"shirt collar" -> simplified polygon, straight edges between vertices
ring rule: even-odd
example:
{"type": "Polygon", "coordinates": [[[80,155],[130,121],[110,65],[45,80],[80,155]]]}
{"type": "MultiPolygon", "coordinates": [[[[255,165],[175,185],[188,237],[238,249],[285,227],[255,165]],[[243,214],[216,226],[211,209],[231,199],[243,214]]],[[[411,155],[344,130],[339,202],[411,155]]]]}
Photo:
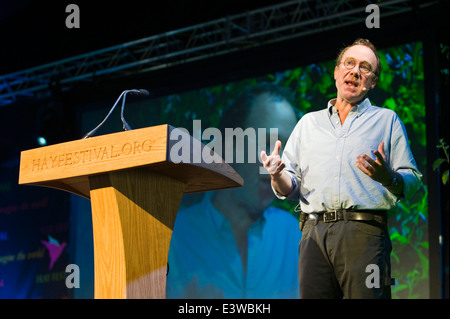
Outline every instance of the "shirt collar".
{"type": "MultiPolygon", "coordinates": [[[[212,202],[212,196],[215,192],[209,192],[204,194],[203,203],[205,209],[210,212],[210,218],[214,228],[219,232],[231,232],[231,224],[227,218],[215,208],[212,202]]],[[[254,228],[256,235],[262,236],[262,231],[266,220],[267,214],[267,208],[263,213],[261,217],[253,223],[250,227],[250,229],[254,228]]]]}
{"type": "MultiPolygon", "coordinates": [[[[371,102],[370,102],[369,98],[365,98],[365,99],[361,101],[352,108],[351,112],[356,112],[358,116],[359,115],[365,112],[368,108],[372,106],[371,102]]],[[[336,109],[334,106],[336,102],[336,98],[329,100],[327,107],[328,109],[328,115],[331,116],[336,109]]]]}

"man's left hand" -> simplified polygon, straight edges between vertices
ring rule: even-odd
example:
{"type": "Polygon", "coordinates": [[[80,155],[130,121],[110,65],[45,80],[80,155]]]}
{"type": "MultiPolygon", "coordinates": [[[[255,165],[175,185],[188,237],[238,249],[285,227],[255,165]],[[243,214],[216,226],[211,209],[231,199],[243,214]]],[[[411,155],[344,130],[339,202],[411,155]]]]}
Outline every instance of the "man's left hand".
{"type": "Polygon", "coordinates": [[[395,173],[386,161],[386,156],[383,149],[384,145],[384,142],[381,142],[378,147],[378,150],[374,150],[373,153],[376,157],[376,161],[366,154],[357,157],[357,161],[356,164],[359,169],[374,180],[384,185],[388,185],[393,179],[395,173]]]}

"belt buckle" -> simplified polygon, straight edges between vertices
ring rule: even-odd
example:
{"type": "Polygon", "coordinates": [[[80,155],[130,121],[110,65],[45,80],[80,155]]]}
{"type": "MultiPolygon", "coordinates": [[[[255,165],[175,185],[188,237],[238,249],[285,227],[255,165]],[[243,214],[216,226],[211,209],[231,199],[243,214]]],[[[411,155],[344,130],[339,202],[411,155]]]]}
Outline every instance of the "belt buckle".
{"type": "Polygon", "coordinates": [[[333,222],[338,221],[338,212],[337,210],[333,210],[335,211],[325,212],[323,215],[323,222],[333,222]],[[333,217],[328,217],[331,215],[333,217]]]}

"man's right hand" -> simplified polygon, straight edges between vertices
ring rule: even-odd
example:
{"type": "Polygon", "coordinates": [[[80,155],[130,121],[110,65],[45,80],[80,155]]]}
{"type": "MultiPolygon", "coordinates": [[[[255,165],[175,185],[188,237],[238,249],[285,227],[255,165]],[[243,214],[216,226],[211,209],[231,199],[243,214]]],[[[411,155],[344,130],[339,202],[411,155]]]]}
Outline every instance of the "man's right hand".
{"type": "Polygon", "coordinates": [[[264,150],[260,153],[261,158],[263,165],[263,166],[269,174],[273,177],[277,177],[285,167],[285,164],[281,162],[280,152],[281,148],[281,141],[278,140],[275,145],[273,152],[268,156],[264,150]]]}
{"type": "Polygon", "coordinates": [[[281,146],[281,141],[277,141],[274,148],[273,152],[268,156],[265,151],[261,151],[260,155],[264,167],[271,176],[271,183],[276,192],[284,196],[288,196],[292,191],[294,186],[291,179],[288,173],[284,172],[285,164],[281,160],[280,154],[281,146]]]}

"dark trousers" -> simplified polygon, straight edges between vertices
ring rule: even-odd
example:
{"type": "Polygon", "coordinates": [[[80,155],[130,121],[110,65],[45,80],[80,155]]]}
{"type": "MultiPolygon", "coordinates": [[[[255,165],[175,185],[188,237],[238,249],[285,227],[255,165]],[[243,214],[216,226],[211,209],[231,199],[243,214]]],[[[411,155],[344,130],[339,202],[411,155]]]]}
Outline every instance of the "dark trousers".
{"type": "Polygon", "coordinates": [[[386,225],[377,224],[373,222],[353,221],[341,221],[326,223],[307,220],[302,230],[302,237],[299,248],[299,267],[300,299],[344,298],[349,299],[391,299],[390,261],[391,243],[386,225]]]}

